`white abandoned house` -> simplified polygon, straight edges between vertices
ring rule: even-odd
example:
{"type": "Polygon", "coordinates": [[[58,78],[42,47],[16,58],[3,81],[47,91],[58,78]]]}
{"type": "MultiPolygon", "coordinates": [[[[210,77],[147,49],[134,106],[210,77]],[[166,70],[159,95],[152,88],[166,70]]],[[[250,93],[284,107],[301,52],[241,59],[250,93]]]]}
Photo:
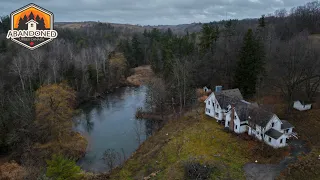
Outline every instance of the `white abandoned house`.
{"type": "Polygon", "coordinates": [[[211,93],[209,97],[205,100],[206,106],[205,113],[209,116],[214,117],[217,121],[221,123],[226,127],[238,134],[243,133],[247,133],[252,136],[253,136],[271,146],[275,148],[283,147],[287,145],[286,141],[292,134],[294,128],[288,121],[279,119],[276,114],[270,112],[264,108],[259,107],[257,103],[251,103],[244,100],[242,95],[239,89],[235,89],[223,90],[218,88],[215,92],[211,93]]]}
{"type": "Polygon", "coordinates": [[[304,101],[296,100],[298,101],[294,101],[293,108],[294,108],[300,111],[305,111],[311,109],[312,104],[310,104],[312,103],[308,101],[304,101]]]}
{"type": "Polygon", "coordinates": [[[32,19],[30,20],[24,24],[28,24],[28,31],[36,31],[37,29],[37,24],[39,23],[34,20],[32,19]]]}

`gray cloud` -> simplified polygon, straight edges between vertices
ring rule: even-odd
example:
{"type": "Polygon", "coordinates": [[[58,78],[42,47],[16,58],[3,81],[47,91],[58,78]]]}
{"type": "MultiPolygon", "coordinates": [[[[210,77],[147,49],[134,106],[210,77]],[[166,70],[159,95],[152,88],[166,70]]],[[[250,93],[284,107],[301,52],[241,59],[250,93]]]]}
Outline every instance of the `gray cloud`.
{"type": "MultiPolygon", "coordinates": [[[[273,13],[275,10],[284,8],[289,9],[293,7],[305,4],[306,2],[310,2],[310,0],[44,0],[33,0],[34,3],[54,13],[55,17],[55,21],[63,22],[78,21],[95,21],[121,23],[148,25],[168,24],[180,24],[196,22],[208,22],[228,18],[235,18],[240,19],[258,17],[263,14],[273,13]]],[[[27,4],[25,0],[0,0],[0,15],[6,15],[19,8],[27,4]]]]}

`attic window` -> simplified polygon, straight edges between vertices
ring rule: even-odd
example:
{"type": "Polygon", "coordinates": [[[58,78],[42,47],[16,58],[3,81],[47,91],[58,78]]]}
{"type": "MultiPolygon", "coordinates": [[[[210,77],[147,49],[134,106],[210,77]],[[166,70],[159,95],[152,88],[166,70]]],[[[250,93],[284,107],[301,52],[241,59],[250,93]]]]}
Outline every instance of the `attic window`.
{"type": "Polygon", "coordinates": [[[33,24],[31,22],[30,26],[33,27],[33,24]]]}
{"type": "Polygon", "coordinates": [[[274,121],[272,124],[272,127],[274,127],[274,121]]]}

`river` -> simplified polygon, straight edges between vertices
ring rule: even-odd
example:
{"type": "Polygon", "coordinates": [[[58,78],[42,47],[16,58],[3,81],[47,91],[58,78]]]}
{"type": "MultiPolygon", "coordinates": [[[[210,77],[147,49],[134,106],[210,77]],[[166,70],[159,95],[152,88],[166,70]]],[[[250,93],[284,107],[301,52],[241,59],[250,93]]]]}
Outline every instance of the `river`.
{"type": "Polygon", "coordinates": [[[81,132],[88,140],[87,154],[76,163],[84,170],[92,172],[105,172],[110,169],[107,162],[102,159],[104,152],[109,149],[116,151],[119,157],[115,162],[116,165],[123,162],[126,159],[138,148],[139,142],[141,143],[157,129],[159,125],[153,121],[144,119],[138,120],[135,117],[135,113],[138,107],[144,107],[147,89],[144,85],[140,87],[126,87],[117,89],[115,92],[110,94],[103,100],[96,105],[89,104],[81,108],[82,110],[81,114],[75,117],[76,122],[76,130],[81,132]]]}

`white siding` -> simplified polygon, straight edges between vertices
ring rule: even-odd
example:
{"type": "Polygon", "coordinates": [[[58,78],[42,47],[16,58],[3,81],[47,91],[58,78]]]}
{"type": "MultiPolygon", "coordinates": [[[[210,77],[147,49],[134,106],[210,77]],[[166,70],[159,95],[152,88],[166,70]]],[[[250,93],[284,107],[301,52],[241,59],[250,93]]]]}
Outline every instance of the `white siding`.
{"type": "Polygon", "coordinates": [[[286,139],[287,139],[285,135],[283,135],[277,139],[275,139],[271,137],[270,137],[267,135],[265,135],[264,139],[265,143],[266,143],[271,146],[275,148],[278,148],[286,146],[286,139]],[[282,143],[281,141],[282,139],[282,143]]]}
{"type": "Polygon", "coordinates": [[[298,110],[301,111],[303,111],[311,109],[311,104],[305,105],[303,105],[299,102],[301,101],[295,101],[293,107],[298,110]]]}
{"type": "Polygon", "coordinates": [[[272,128],[274,129],[280,131],[281,131],[281,125],[282,123],[280,119],[275,115],[274,115],[271,120],[267,123],[266,127],[265,132],[272,128]],[[273,127],[272,127],[272,123],[273,123],[273,127]]]}
{"type": "Polygon", "coordinates": [[[288,128],[288,129],[284,129],[279,132],[281,132],[288,135],[289,133],[290,135],[293,131],[293,128],[288,128]],[[288,132],[286,131],[288,130],[288,132]]]}
{"type": "Polygon", "coordinates": [[[205,114],[218,120],[222,120],[223,114],[221,110],[220,106],[217,101],[215,97],[214,93],[210,93],[212,94],[206,99],[205,104],[206,102],[205,114]]]}

